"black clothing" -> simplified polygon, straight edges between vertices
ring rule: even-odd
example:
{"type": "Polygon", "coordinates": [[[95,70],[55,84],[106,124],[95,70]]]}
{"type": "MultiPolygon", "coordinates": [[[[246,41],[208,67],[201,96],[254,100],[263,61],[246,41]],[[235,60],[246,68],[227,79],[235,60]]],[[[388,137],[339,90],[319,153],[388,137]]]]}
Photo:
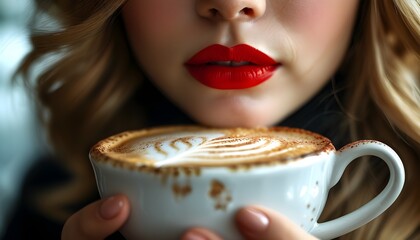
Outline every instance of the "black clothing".
{"type": "MultiPolygon", "coordinates": [[[[36,161],[26,176],[17,205],[15,207],[13,216],[7,228],[3,240],[38,239],[60,239],[61,231],[63,226],[63,222],[54,222],[37,212],[25,201],[32,192],[41,189],[40,187],[51,184],[55,184],[68,181],[71,177],[67,171],[53,159],[53,156],[47,156],[36,161]]],[[[327,84],[318,94],[305,105],[279,124],[283,126],[296,127],[302,128],[319,133],[331,139],[337,148],[348,142],[347,132],[338,132],[338,126],[344,122],[345,116],[336,100],[337,98],[341,98],[340,93],[332,94],[338,89],[333,89],[332,84],[327,84]]],[[[139,96],[139,101],[144,101],[152,97],[151,106],[148,111],[151,120],[148,125],[152,126],[172,124],[188,124],[193,122],[166,98],[161,97],[157,90],[152,88],[146,96],[139,96]]],[[[86,199],[86,202],[82,203],[78,206],[75,206],[75,210],[82,208],[90,202],[99,199],[99,193],[94,193],[91,199],[86,199]]],[[[122,239],[121,234],[117,233],[112,236],[108,239],[122,239]]]]}

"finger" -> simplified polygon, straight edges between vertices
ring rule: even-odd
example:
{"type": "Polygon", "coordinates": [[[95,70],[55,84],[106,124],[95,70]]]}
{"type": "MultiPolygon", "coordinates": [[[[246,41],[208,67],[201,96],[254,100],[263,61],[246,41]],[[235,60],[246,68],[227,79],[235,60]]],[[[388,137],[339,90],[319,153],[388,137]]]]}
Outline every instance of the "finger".
{"type": "Polygon", "coordinates": [[[235,217],[238,228],[243,236],[247,239],[270,240],[290,240],[294,239],[305,240],[315,240],[316,238],[312,236],[286,217],[272,210],[256,206],[254,207],[247,207],[239,210],[235,217]]]}
{"type": "Polygon", "coordinates": [[[189,230],[181,237],[181,240],[222,240],[222,238],[217,235],[209,230],[202,228],[193,228],[189,230]]]}
{"type": "Polygon", "coordinates": [[[90,204],[72,215],[66,222],[63,228],[62,235],[62,240],[73,239],[83,240],[86,239],[103,239],[115,232],[121,227],[128,217],[129,213],[129,203],[127,198],[122,195],[116,195],[90,204]]]}

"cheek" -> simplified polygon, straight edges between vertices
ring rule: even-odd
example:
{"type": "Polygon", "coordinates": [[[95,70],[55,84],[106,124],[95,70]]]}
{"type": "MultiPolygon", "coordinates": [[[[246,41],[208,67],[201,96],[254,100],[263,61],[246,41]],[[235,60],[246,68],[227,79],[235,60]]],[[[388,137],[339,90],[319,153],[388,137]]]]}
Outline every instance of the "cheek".
{"type": "Polygon", "coordinates": [[[352,23],[358,4],[358,0],[348,0],[344,1],[328,0],[295,0],[291,2],[287,2],[286,9],[281,12],[284,14],[285,21],[287,21],[291,28],[310,33],[324,34],[327,35],[332,31],[337,30],[339,26],[347,25],[352,23]]]}
{"type": "MultiPolygon", "coordinates": [[[[134,0],[129,2],[124,7],[122,12],[127,35],[129,42],[138,62],[151,79],[155,79],[158,81],[163,81],[168,78],[169,73],[175,75],[182,71],[179,66],[174,64],[181,62],[182,54],[180,44],[182,37],[182,33],[180,30],[185,23],[187,5],[178,4],[178,1],[156,0],[134,0]]],[[[190,1],[181,1],[185,3],[190,1]]],[[[164,86],[166,83],[162,83],[164,86]]]]}
{"type": "Polygon", "coordinates": [[[185,6],[174,1],[153,0],[141,1],[129,1],[124,7],[122,12],[125,25],[128,34],[130,38],[135,38],[138,40],[147,41],[153,43],[163,39],[168,39],[168,37],[179,31],[179,21],[181,21],[185,15],[185,6]]]}
{"type": "Polygon", "coordinates": [[[287,5],[287,9],[283,10],[282,20],[287,24],[285,27],[291,36],[294,43],[296,52],[295,60],[301,71],[306,71],[307,74],[311,74],[315,71],[321,74],[333,72],[343,57],[347,48],[351,36],[353,24],[357,13],[358,0],[348,0],[344,1],[328,0],[295,0],[287,5]]]}

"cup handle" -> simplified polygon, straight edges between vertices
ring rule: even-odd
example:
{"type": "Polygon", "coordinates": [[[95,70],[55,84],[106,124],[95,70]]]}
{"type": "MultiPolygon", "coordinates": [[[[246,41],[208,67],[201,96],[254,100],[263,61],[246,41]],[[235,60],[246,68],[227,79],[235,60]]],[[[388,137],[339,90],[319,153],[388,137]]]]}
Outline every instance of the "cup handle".
{"type": "Polygon", "coordinates": [[[397,198],[402,190],[405,178],[404,168],[400,158],[393,149],[381,142],[370,140],[365,140],[352,143],[345,146],[338,151],[335,160],[331,179],[329,189],[337,184],[347,166],[354,160],[359,157],[369,155],[378,157],[387,163],[390,173],[389,181],[386,186],[377,196],[367,203],[354,211],[338,218],[322,223],[316,223],[310,233],[321,239],[332,239],[352,231],[369,222],[385,211],[397,198]]]}

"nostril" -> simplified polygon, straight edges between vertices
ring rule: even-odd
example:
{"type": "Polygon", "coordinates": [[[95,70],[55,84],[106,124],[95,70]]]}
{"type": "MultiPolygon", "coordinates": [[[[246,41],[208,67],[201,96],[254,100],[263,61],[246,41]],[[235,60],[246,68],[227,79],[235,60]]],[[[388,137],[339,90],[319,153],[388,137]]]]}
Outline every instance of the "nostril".
{"type": "Polygon", "coordinates": [[[214,8],[210,8],[212,9],[209,9],[210,14],[213,18],[214,17],[218,15],[218,10],[214,8]]]}
{"type": "MultiPolygon", "coordinates": [[[[251,7],[235,6],[228,8],[224,6],[220,7],[212,7],[206,6],[208,7],[203,7],[200,15],[206,18],[225,20],[233,20],[239,18],[246,19],[251,18],[255,18],[258,13],[251,7]]],[[[228,0],[224,0],[222,1],[226,1],[228,0]]]]}
{"type": "Polygon", "coordinates": [[[245,7],[245,9],[244,7],[241,11],[242,14],[249,16],[253,16],[254,14],[254,12],[252,8],[245,7]]]}

